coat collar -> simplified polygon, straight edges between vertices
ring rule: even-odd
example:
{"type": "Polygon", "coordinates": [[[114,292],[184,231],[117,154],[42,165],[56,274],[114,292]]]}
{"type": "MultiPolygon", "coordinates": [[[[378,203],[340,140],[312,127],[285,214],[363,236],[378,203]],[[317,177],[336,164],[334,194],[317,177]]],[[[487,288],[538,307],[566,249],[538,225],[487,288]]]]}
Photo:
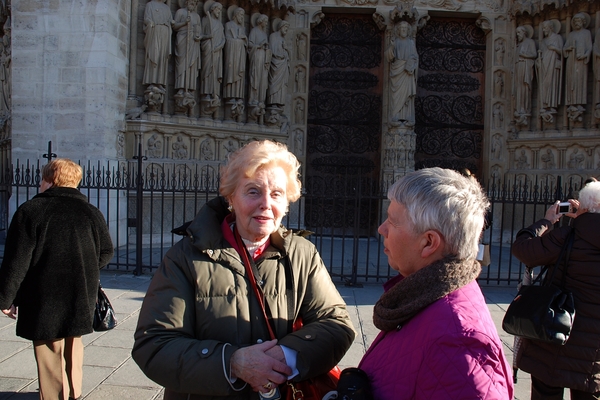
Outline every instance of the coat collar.
{"type": "Polygon", "coordinates": [[[87,197],[81,193],[78,189],[69,187],[51,187],[45,191],[37,194],[34,198],[40,198],[63,197],[69,197],[87,201],[87,197]]]}

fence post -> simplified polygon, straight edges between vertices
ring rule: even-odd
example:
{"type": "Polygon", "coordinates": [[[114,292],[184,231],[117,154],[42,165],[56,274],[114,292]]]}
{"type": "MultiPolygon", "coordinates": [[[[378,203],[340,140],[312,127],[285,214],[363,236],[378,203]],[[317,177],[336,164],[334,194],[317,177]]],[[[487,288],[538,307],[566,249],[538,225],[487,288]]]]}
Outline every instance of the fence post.
{"type": "MultiPolygon", "coordinates": [[[[359,231],[360,229],[360,210],[362,194],[362,175],[363,173],[362,166],[358,165],[357,168],[357,177],[356,186],[354,189],[354,215],[353,238],[352,267],[350,282],[346,282],[346,286],[362,288],[362,284],[357,283],[358,267],[358,257],[360,241],[359,239],[360,235],[359,231]]],[[[346,168],[346,179],[348,180],[349,173],[348,172],[348,168],[346,168]]],[[[368,239],[367,240],[367,246],[369,246],[368,239]]]]}
{"type": "Polygon", "coordinates": [[[563,193],[562,182],[562,178],[559,174],[557,177],[556,190],[556,192],[554,201],[558,200],[561,201],[562,201],[563,193]]]}
{"type": "Polygon", "coordinates": [[[137,160],[136,190],[136,267],[134,271],[134,275],[138,276],[142,274],[142,255],[143,213],[143,176],[142,172],[143,162],[147,157],[142,155],[142,144],[138,143],[138,155],[132,158],[137,160]]]}
{"type": "Polygon", "coordinates": [[[48,143],[48,152],[45,154],[43,154],[43,158],[47,158],[49,162],[50,160],[51,162],[52,158],[56,158],[57,156],[56,154],[52,152],[52,143],[50,140],[48,143]]]}

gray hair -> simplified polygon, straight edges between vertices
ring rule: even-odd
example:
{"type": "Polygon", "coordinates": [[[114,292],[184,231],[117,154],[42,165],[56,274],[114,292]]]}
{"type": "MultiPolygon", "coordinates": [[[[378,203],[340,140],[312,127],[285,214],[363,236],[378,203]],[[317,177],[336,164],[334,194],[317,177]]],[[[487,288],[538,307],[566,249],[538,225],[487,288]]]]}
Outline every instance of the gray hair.
{"type": "Polygon", "coordinates": [[[580,208],[587,208],[589,213],[600,213],[600,182],[595,181],[587,184],[580,190],[579,195],[580,208]]]}
{"type": "Polygon", "coordinates": [[[437,230],[444,238],[446,243],[445,256],[452,255],[462,259],[474,259],[477,255],[479,238],[482,232],[486,212],[490,204],[479,183],[472,177],[466,177],[453,170],[435,167],[423,169],[408,173],[391,186],[388,192],[388,198],[403,205],[406,209],[415,233],[419,234],[431,230],[437,230]]]}

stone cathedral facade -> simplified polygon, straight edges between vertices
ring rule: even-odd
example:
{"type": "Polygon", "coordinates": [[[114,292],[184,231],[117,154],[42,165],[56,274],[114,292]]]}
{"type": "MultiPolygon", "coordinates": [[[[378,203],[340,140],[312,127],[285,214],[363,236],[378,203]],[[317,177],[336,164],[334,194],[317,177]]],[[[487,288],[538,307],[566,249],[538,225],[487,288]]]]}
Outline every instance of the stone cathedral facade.
{"type": "Polygon", "coordinates": [[[41,157],[51,140],[55,154],[79,160],[129,162],[140,154],[148,167],[187,172],[198,166],[209,176],[215,176],[226,155],[251,140],[266,138],[286,143],[302,162],[306,189],[322,191],[339,171],[362,179],[389,182],[411,170],[429,166],[468,168],[484,179],[542,176],[583,179],[600,173],[600,0],[325,0],[158,0],[6,1],[1,4],[0,95],[0,160],[3,164],[41,157]]]}

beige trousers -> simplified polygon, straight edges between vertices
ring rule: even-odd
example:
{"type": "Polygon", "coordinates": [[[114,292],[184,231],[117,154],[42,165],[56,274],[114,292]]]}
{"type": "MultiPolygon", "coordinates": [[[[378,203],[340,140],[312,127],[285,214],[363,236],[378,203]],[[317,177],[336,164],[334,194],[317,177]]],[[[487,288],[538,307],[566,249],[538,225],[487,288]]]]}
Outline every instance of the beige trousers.
{"type": "Polygon", "coordinates": [[[61,339],[33,341],[35,355],[38,373],[40,400],[67,400],[69,397],[75,399],[82,395],[82,391],[83,345],[81,336],[61,339]]]}

